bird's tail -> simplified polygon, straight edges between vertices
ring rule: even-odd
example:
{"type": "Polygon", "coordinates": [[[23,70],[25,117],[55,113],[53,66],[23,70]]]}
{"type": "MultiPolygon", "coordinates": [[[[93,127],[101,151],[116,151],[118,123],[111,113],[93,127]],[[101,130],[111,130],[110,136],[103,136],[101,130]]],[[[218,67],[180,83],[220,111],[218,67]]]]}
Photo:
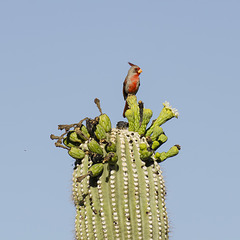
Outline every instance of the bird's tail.
{"type": "Polygon", "coordinates": [[[126,101],[123,113],[123,117],[125,118],[125,114],[126,110],[130,109],[129,108],[127,101],[126,101]]]}

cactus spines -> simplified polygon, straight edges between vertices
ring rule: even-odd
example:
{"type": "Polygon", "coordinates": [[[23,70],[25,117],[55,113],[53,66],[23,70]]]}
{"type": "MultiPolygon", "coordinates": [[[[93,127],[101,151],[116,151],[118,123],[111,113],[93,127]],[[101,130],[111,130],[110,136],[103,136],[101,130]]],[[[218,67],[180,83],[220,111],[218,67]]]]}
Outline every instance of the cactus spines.
{"type": "Polygon", "coordinates": [[[72,196],[76,208],[75,231],[75,237],[77,240],[98,239],[106,239],[111,240],[120,239],[142,239],[146,240],[155,239],[160,239],[164,240],[169,239],[169,227],[165,201],[166,190],[160,167],[158,163],[164,161],[168,158],[177,155],[180,149],[180,145],[175,145],[166,152],[159,153],[154,151],[167,141],[167,137],[160,126],[173,117],[178,117],[177,109],[172,109],[168,103],[164,103],[164,107],[159,116],[147,130],[147,126],[152,116],[152,110],[143,108],[143,102],[137,103],[137,99],[135,95],[129,95],[127,99],[129,108],[125,113],[128,120],[128,130],[126,124],[122,123],[118,123],[116,128],[112,128],[110,119],[106,114],[102,114],[99,100],[95,101],[101,114],[94,119],[86,119],[86,127],[81,120],[79,124],[64,125],[60,125],[66,132],[59,137],[52,135],[51,139],[57,139],[58,146],[62,146],[68,149],[69,155],[75,159],[75,166],[73,174],[72,196]],[[66,147],[61,144],[63,140],[66,147]],[[67,137],[63,136],[67,133],[67,137]]]}

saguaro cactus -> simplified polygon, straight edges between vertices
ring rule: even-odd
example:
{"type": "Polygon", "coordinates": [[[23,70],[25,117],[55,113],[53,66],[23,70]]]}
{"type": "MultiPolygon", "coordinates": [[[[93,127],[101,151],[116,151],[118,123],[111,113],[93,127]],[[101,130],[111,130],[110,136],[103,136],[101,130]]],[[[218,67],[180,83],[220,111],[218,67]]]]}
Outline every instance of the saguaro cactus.
{"type": "Polygon", "coordinates": [[[167,101],[157,119],[147,128],[147,126],[152,116],[152,110],[144,108],[142,102],[137,103],[137,99],[135,95],[129,95],[127,99],[130,108],[126,112],[126,116],[129,122],[119,122],[116,128],[112,128],[110,120],[107,115],[102,113],[98,99],[94,100],[102,114],[94,119],[86,118],[75,124],[65,125],[59,125],[59,130],[66,130],[60,137],[51,135],[51,138],[57,140],[55,146],[67,149],[70,156],[75,159],[75,165],[73,175],[73,200],[76,208],[75,231],[75,236],[77,240],[96,239],[120,240],[129,239],[141,239],[145,240],[156,239],[169,239],[169,227],[165,201],[166,190],[160,168],[159,163],[177,154],[180,149],[180,145],[175,145],[166,152],[155,152],[167,139],[161,125],[173,117],[178,117],[178,111],[172,108],[167,101]],[[85,120],[86,124],[82,125],[85,120]]]}

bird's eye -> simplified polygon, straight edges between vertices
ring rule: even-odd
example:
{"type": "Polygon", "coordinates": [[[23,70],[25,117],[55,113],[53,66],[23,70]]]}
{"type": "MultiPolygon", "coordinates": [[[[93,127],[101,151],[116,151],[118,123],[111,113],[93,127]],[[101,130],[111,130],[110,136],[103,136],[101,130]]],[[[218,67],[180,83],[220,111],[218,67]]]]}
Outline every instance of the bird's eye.
{"type": "Polygon", "coordinates": [[[138,72],[139,69],[137,68],[135,68],[135,72],[138,72]]]}

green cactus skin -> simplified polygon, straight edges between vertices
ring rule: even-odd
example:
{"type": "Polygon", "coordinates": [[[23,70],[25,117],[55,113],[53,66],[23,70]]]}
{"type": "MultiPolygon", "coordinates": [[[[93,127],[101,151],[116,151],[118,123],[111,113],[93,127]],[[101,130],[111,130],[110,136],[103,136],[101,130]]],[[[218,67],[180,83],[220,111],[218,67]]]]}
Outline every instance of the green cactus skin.
{"type": "Polygon", "coordinates": [[[76,234],[76,239],[159,239],[168,239],[169,226],[165,204],[165,188],[159,165],[155,162],[150,166],[147,167],[144,162],[140,159],[139,148],[141,140],[138,133],[126,130],[112,129],[110,138],[115,142],[118,156],[120,160],[117,165],[110,170],[108,165],[104,163],[104,171],[100,178],[96,180],[95,184],[88,186],[91,181],[89,176],[84,179],[80,182],[77,182],[77,178],[84,174],[92,163],[88,157],[85,157],[81,164],[74,170],[73,177],[73,198],[76,206],[77,212],[75,224],[76,234]]]}
{"type": "MultiPolygon", "coordinates": [[[[140,123],[140,113],[136,96],[130,95],[127,99],[130,108],[125,112],[129,123],[128,129],[121,129],[111,128],[111,123],[109,117],[105,114],[100,114],[100,121],[95,123],[102,127],[95,128],[94,133],[88,132],[83,124],[81,128],[88,139],[82,139],[82,143],[78,143],[78,147],[72,146],[69,152],[72,150],[74,154],[70,154],[73,158],[77,156],[81,159],[76,159],[72,182],[72,197],[76,208],[75,229],[75,240],[123,240],[127,239],[135,240],[139,239],[146,240],[169,240],[169,225],[165,202],[166,189],[160,168],[159,163],[170,157],[177,155],[180,149],[180,145],[175,145],[166,152],[159,153],[154,151],[167,141],[167,137],[160,126],[173,117],[178,117],[178,113],[176,109],[172,109],[168,103],[164,103],[164,107],[159,116],[150,127],[146,129],[152,115],[152,110],[144,108],[142,112],[142,120],[140,123]],[[83,153],[80,157],[78,153],[83,153]]],[[[77,132],[78,123],[70,125],[66,125],[66,133],[70,132],[69,127],[75,126],[77,132]]],[[[65,139],[64,134],[59,137],[55,137],[51,139],[58,139],[58,146],[61,146],[61,139],[65,139]]]]}

